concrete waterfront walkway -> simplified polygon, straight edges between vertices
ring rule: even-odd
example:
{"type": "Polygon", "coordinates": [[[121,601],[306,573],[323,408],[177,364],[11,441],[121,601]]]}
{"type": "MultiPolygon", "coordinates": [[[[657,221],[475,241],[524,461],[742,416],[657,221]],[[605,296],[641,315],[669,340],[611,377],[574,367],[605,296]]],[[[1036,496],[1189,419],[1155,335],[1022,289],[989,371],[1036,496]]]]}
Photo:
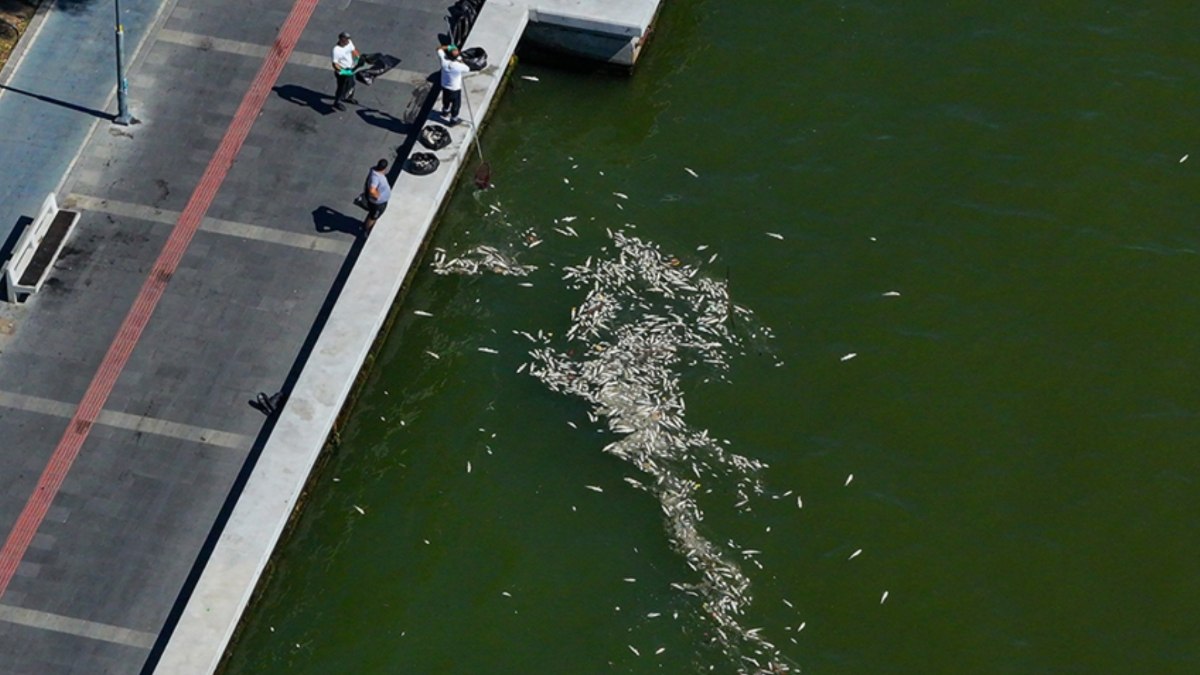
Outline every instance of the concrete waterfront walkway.
{"type": "Polygon", "coordinates": [[[101,108],[113,87],[109,77],[93,98],[73,98],[74,83],[52,90],[52,71],[75,68],[63,45],[79,44],[79,68],[90,69],[92,46],[78,22],[89,17],[106,66],[111,64],[111,14],[49,14],[8,84],[39,97],[5,91],[0,98],[6,153],[29,152],[29,158],[5,166],[37,169],[3,172],[7,194],[33,190],[37,202],[61,181],[60,199],[84,213],[46,287],[24,305],[0,305],[0,522],[6,541],[0,560],[0,671],[11,673],[137,673],[147,664],[230,498],[270,432],[270,421],[246,403],[258,392],[286,389],[294,380],[363,245],[356,232],[360,215],[350,203],[372,163],[407,142],[427,112],[434,48],[446,8],[441,0],[399,0],[389,3],[309,3],[310,21],[292,21],[294,49],[273,78],[262,75],[295,4],[292,0],[256,2],[252,12],[208,0],[179,0],[148,9],[143,45],[129,68],[133,108],[142,125],[114,127],[74,108],[101,108]],[[388,77],[358,91],[360,106],[335,114],[324,96],[333,91],[328,52],[339,30],[350,30],[361,49],[391,52],[403,61],[388,77]]]}
{"type": "MultiPolygon", "coordinates": [[[[366,241],[357,236],[358,213],[350,204],[372,162],[410,147],[431,106],[432,49],[444,28],[445,0],[261,0],[252,9],[224,0],[144,0],[139,38],[129,40],[131,107],[143,125],[112,127],[98,111],[111,103],[112,87],[96,86],[111,49],[111,16],[85,0],[57,0],[82,10],[60,22],[47,13],[0,95],[0,122],[6,130],[0,160],[38,169],[3,175],[5,229],[51,191],[84,215],[45,288],[24,305],[0,305],[0,519],[6,538],[0,557],[0,672],[27,673],[206,673],[215,668],[377,334],[464,160],[473,126],[458,127],[436,174],[420,177],[394,172],[391,207],[366,241]],[[356,95],[362,105],[337,114],[328,104],[332,87],[328,51],[340,30],[351,31],[360,50],[389,52],[403,59],[399,68],[356,95]],[[66,43],[87,63],[81,83],[52,85],[46,69],[66,43]],[[269,420],[246,404],[258,391],[291,393],[283,411],[269,420]],[[57,131],[37,136],[46,111],[57,131]]],[[[468,80],[468,95],[480,116],[489,108],[534,7],[519,0],[489,0],[468,42],[490,53],[492,66],[468,80]]],[[[578,14],[561,19],[578,31],[578,14]]]]}

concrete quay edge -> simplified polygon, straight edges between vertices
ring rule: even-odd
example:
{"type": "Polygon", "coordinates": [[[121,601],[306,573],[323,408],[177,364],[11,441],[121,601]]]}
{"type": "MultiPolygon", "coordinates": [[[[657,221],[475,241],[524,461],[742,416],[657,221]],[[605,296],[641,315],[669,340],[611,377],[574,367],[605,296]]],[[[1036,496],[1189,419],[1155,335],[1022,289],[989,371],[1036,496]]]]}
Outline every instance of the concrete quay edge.
{"type": "Polygon", "coordinates": [[[456,142],[436,153],[442,163],[435,175],[420,177],[403,172],[393,188],[392,207],[382,216],[364,246],[283,409],[157,662],[150,665],[155,673],[178,675],[206,675],[217,671],[296,507],[378,336],[384,326],[460,173],[475,158],[470,145],[498,95],[518,44],[530,24],[540,19],[542,28],[601,33],[633,45],[633,59],[658,10],[661,0],[488,0],[479,16],[464,47],[483,47],[489,55],[490,67],[465,78],[466,92],[477,118],[451,132],[456,142]]]}
{"type": "Polygon", "coordinates": [[[602,2],[595,0],[527,0],[530,7],[530,22],[525,38],[545,50],[589,61],[596,61],[619,67],[632,68],[640,55],[641,48],[650,35],[661,4],[661,0],[609,0],[602,2]]]}
{"type": "MultiPolygon", "coordinates": [[[[470,144],[478,128],[474,122],[455,128],[455,143],[436,153],[441,163],[435,175],[420,177],[405,173],[395,182],[390,208],[378,221],[345,285],[312,352],[287,401],[156,665],[153,672],[175,675],[215,673],[291,516],[381,328],[386,320],[462,168],[473,159],[470,144]]],[[[525,3],[490,0],[481,12],[465,46],[485,48],[491,63],[486,69],[465,78],[466,93],[480,121],[491,107],[530,15],[525,3]]]]}
{"type": "Polygon", "coordinates": [[[645,33],[657,12],[660,2],[643,0],[611,0],[601,3],[590,0],[538,0],[530,3],[531,22],[574,29],[586,30],[613,36],[639,37],[645,33]]]}

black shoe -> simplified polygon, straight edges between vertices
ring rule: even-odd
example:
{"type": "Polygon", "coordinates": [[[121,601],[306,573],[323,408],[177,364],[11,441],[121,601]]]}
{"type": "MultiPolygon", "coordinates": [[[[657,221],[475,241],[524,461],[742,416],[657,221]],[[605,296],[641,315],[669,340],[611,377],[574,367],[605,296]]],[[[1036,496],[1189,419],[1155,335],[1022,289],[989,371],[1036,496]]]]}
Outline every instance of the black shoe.
{"type": "Polygon", "coordinates": [[[345,103],[347,103],[355,105],[359,105],[358,101],[355,98],[352,97],[344,99],[345,103]]]}
{"type": "Polygon", "coordinates": [[[344,111],[346,110],[345,106],[340,103],[335,103],[333,107],[337,110],[340,111],[344,111]]]}
{"type": "Polygon", "coordinates": [[[259,392],[256,397],[257,408],[268,415],[272,414],[275,410],[270,398],[265,392],[259,392]]]}
{"type": "Polygon", "coordinates": [[[455,117],[448,120],[447,123],[451,127],[459,125],[463,121],[459,118],[455,117]]]}

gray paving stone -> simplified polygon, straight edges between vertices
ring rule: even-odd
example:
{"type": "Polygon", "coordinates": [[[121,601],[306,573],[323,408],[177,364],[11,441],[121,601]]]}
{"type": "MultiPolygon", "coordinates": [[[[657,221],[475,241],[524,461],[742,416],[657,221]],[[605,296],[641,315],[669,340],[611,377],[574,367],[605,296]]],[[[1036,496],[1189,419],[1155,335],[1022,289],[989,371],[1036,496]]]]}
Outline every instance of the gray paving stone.
{"type": "Polygon", "coordinates": [[[58,633],[0,621],[0,653],[5,655],[2,671],[15,675],[94,675],[98,674],[131,675],[136,674],[149,653],[143,649],[62,633],[58,633]]]}
{"type": "MultiPolygon", "coordinates": [[[[160,630],[248,453],[238,450],[97,424],[86,440],[1,603],[151,633],[160,630]]],[[[259,391],[277,391],[296,367],[332,286],[347,264],[343,256],[199,230],[106,402],[105,410],[257,437],[267,419],[245,403],[259,391]]],[[[360,213],[350,204],[372,162],[393,152],[415,129],[398,121],[429,94],[428,85],[386,81],[359,88],[358,97],[377,114],[360,108],[326,115],[334,81],[327,69],[287,64],[209,211],[212,218],[353,245],[360,213]]],[[[66,182],[66,191],[174,211],[184,210],[262,59],[161,41],[150,44],[129,75],[142,126],[98,127],[66,182]]],[[[87,211],[44,290],[11,315],[20,317],[16,333],[0,342],[0,390],[77,405],[174,225],[87,211]]],[[[432,55],[447,0],[319,4],[297,51],[325,55],[339,30],[350,30],[361,48],[400,55],[402,68],[431,73],[437,64],[432,55]]],[[[143,650],[0,621],[0,673],[138,673],[147,653],[143,650]]],[[[0,527],[12,528],[68,423],[65,417],[0,407],[0,527]]],[[[269,45],[292,3],[280,0],[236,4],[220,0],[182,0],[165,23],[172,30],[269,45]]],[[[68,122],[59,122],[43,137],[28,109],[6,116],[5,96],[0,96],[0,119],[7,129],[0,150],[13,142],[50,143],[68,122]]],[[[74,126],[90,126],[93,117],[75,111],[74,126]]]]}
{"type": "Polygon", "coordinates": [[[12,588],[25,594],[28,608],[142,631],[157,632],[171,603],[190,569],[193,557],[177,555],[180,550],[198,550],[227,491],[213,488],[228,485],[241,467],[244,453],[174,440],[171,450],[132,432],[98,426],[89,438],[62,488],[62,496],[77,496],[82,502],[64,522],[46,521],[40,532],[54,538],[56,546],[39,554],[44,560],[36,575],[13,580],[12,588]]]}

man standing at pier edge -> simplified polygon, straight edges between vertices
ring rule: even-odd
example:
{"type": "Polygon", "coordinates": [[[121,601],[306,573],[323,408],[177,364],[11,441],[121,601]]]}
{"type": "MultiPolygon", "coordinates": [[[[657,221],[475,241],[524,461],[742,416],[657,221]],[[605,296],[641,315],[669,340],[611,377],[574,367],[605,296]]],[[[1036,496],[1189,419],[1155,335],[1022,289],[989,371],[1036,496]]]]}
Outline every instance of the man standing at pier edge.
{"type": "Polygon", "coordinates": [[[343,102],[358,104],[353,96],[354,90],[354,78],[353,69],[357,63],[359,53],[352,42],[348,33],[343,32],[338,35],[338,41],[332,51],[332,64],[336,75],[337,85],[334,102],[334,107],[340,111],[345,110],[343,102]]]}
{"type": "Polygon", "coordinates": [[[441,86],[443,91],[441,117],[451,126],[456,125],[461,121],[459,117],[462,100],[462,75],[470,70],[468,66],[460,60],[460,54],[458,49],[454,44],[439,46],[437,53],[441,63],[441,86]]]}
{"type": "Polygon", "coordinates": [[[391,190],[386,174],[388,163],[387,159],[380,159],[369,173],[364,188],[367,204],[367,215],[362,225],[364,237],[368,235],[377,220],[386,209],[391,190]]]}

